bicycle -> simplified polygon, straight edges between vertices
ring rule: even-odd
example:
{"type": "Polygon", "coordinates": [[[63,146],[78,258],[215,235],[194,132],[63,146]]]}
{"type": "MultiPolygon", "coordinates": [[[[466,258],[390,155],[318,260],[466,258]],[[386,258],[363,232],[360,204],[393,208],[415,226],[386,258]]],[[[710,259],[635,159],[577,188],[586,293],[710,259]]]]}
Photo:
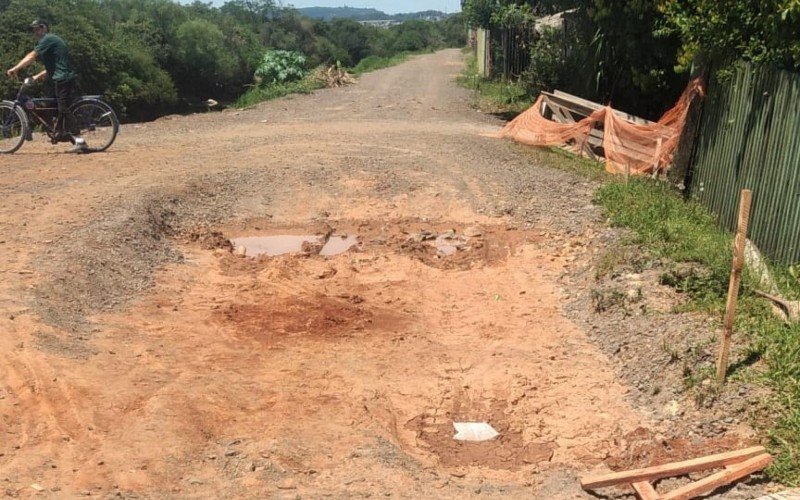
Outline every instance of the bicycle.
{"type": "MultiPolygon", "coordinates": [[[[69,141],[69,137],[56,130],[57,112],[57,102],[55,98],[31,98],[23,92],[35,82],[30,78],[25,78],[14,101],[0,100],[0,154],[11,154],[20,149],[25,141],[33,141],[33,127],[39,127],[48,136],[52,144],[69,141]]],[[[113,143],[119,131],[119,121],[114,110],[97,95],[88,95],[77,98],[70,108],[82,137],[86,140],[87,152],[101,152],[107,150],[113,143]]]]}

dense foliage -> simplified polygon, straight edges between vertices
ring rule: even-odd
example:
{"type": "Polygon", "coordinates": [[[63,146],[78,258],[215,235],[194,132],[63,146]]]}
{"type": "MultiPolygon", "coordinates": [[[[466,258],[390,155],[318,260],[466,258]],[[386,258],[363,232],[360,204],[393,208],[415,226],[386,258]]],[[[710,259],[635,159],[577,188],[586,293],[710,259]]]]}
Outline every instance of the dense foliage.
{"type": "Polygon", "coordinates": [[[639,0],[628,2],[618,2],[607,0],[562,0],[540,1],[506,0],[465,0],[464,15],[470,25],[490,28],[493,33],[505,30],[535,30],[536,35],[531,44],[531,64],[523,79],[531,95],[556,88],[604,103],[611,102],[617,107],[647,117],[656,117],[672,105],[687,81],[687,75],[675,71],[675,59],[681,43],[677,34],[661,30],[664,17],[657,0],[639,0]],[[563,26],[537,27],[536,21],[541,17],[565,11],[563,26]]]}
{"type": "Polygon", "coordinates": [[[599,102],[610,102],[617,107],[650,118],[656,118],[673,103],[687,82],[691,70],[699,71],[711,67],[717,71],[724,70],[738,59],[774,64],[787,69],[800,69],[800,0],[768,0],[760,2],[741,0],[638,0],[623,2],[606,0],[464,0],[463,7],[465,19],[471,26],[491,28],[493,33],[506,29],[516,30],[533,25],[540,16],[566,11],[564,27],[554,34],[538,28],[539,38],[532,43],[530,70],[523,75],[523,81],[532,95],[544,89],[559,88],[599,102]]]}
{"type": "MultiPolygon", "coordinates": [[[[427,50],[448,46],[463,46],[465,39],[462,22],[455,16],[439,22],[412,21],[387,29],[365,26],[350,20],[338,19],[328,22],[306,18],[293,9],[282,7],[274,0],[231,0],[219,7],[201,2],[184,5],[169,0],[0,0],[0,69],[0,97],[9,98],[17,85],[5,77],[4,72],[33,48],[35,42],[26,28],[34,18],[43,18],[51,22],[51,30],[65,39],[71,47],[73,62],[80,75],[80,86],[85,93],[102,93],[130,118],[147,118],[180,110],[209,98],[231,102],[252,85],[256,71],[269,50],[297,51],[304,56],[304,71],[321,64],[342,63],[350,68],[368,56],[390,57],[401,52],[427,50]]],[[[45,87],[33,92],[48,92],[45,87]]]]}
{"type": "Polygon", "coordinates": [[[720,68],[733,61],[740,58],[755,62],[770,63],[789,69],[800,69],[800,0],[733,1],[713,0],[686,1],[682,0],[669,0],[661,6],[666,21],[663,32],[678,34],[684,42],[678,58],[681,67],[687,67],[697,58],[713,61],[720,68]]]}

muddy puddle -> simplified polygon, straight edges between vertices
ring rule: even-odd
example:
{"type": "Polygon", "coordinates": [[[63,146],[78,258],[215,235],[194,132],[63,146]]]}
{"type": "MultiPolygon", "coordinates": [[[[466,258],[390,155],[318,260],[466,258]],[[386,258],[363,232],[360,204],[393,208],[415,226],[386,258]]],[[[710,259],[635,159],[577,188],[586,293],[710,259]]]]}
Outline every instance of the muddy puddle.
{"type": "Polygon", "coordinates": [[[258,236],[235,238],[230,240],[234,249],[247,256],[252,257],[267,256],[272,257],[299,253],[316,254],[326,257],[333,257],[346,252],[358,244],[357,236],[339,235],[332,235],[326,240],[324,236],[310,235],[271,235],[269,236],[258,236]]]}
{"type": "Polygon", "coordinates": [[[449,232],[438,235],[432,242],[432,244],[437,250],[442,256],[451,256],[455,254],[459,251],[467,251],[470,249],[467,245],[468,239],[462,236],[457,235],[453,232],[449,232]]]}

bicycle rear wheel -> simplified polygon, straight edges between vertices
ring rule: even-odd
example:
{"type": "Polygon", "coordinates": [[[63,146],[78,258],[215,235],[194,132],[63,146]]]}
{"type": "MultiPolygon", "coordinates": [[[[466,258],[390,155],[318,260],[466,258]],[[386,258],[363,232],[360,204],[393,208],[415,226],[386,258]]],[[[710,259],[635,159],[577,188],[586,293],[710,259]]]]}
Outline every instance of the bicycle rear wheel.
{"type": "Polygon", "coordinates": [[[109,105],[99,100],[92,99],[80,101],[73,106],[72,111],[81,134],[85,141],[90,152],[102,152],[109,148],[113,143],[119,131],[119,122],[115,113],[109,105]]]}
{"type": "Polygon", "coordinates": [[[19,149],[24,142],[27,128],[27,117],[24,112],[20,107],[7,102],[0,102],[0,154],[8,154],[13,153],[19,149]]]}

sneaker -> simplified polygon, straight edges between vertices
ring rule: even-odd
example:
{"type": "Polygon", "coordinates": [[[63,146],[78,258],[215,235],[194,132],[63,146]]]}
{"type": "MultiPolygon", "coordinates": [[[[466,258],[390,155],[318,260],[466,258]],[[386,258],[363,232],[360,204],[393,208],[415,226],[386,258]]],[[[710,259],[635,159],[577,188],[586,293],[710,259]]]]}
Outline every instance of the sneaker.
{"type": "Polygon", "coordinates": [[[84,139],[80,138],[75,138],[73,148],[69,151],[72,153],[88,153],[89,149],[84,139]]]}

